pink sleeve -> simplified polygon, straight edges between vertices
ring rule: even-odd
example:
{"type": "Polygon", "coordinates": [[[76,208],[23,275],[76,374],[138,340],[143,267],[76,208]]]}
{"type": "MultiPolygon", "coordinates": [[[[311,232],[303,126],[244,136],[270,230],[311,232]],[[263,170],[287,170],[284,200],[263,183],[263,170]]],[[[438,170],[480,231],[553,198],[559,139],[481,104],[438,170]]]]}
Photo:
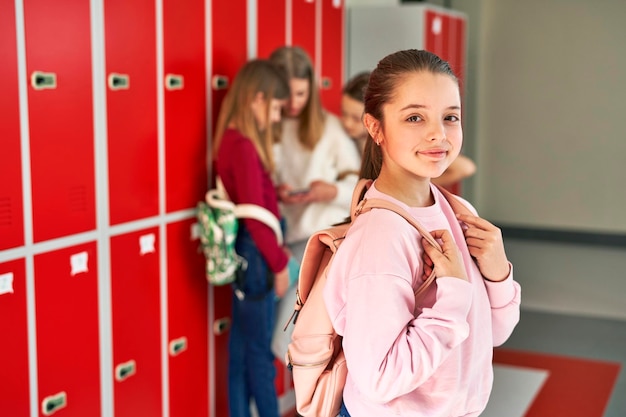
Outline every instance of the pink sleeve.
{"type": "Polygon", "coordinates": [[[499,346],[505,342],[510,336],[519,320],[520,316],[521,290],[520,284],[513,280],[513,269],[511,264],[509,276],[504,281],[498,282],[484,281],[491,306],[493,340],[494,346],[499,346]]]}
{"type": "Polygon", "coordinates": [[[344,344],[344,351],[349,362],[360,364],[349,371],[362,394],[373,401],[387,402],[415,389],[431,376],[452,350],[467,338],[469,330],[467,316],[472,300],[471,284],[458,278],[438,278],[437,283],[437,299],[432,308],[423,310],[421,315],[414,319],[415,296],[410,283],[398,276],[379,276],[373,277],[364,276],[349,281],[344,344]]]}

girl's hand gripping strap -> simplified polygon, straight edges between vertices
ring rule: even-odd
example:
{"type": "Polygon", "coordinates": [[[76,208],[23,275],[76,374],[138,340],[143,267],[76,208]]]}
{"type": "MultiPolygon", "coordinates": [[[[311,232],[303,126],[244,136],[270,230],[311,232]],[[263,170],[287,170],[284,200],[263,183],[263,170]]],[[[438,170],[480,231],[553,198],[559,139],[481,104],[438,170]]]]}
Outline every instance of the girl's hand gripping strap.
{"type": "MultiPolygon", "coordinates": [[[[420,234],[424,238],[434,247],[441,252],[443,251],[440,245],[422,225],[413,218],[413,216],[401,207],[386,200],[380,199],[363,199],[357,208],[355,215],[355,217],[374,208],[386,209],[394,212],[400,215],[414,227],[420,234]]],[[[415,293],[416,298],[420,296],[436,278],[434,269],[428,277],[415,293]]]]}

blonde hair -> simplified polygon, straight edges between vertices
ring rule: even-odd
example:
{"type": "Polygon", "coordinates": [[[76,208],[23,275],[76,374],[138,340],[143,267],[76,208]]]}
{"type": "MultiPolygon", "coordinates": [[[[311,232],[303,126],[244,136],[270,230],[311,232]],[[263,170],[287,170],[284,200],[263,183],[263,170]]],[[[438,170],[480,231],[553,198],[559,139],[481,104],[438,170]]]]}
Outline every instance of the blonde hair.
{"type": "Polygon", "coordinates": [[[212,151],[213,159],[217,156],[224,132],[231,123],[242,134],[250,139],[255,147],[264,166],[269,172],[273,171],[275,166],[272,149],[272,145],[276,141],[275,130],[268,125],[263,131],[259,130],[254,114],[251,110],[251,106],[258,93],[262,93],[267,103],[266,120],[270,121],[270,101],[274,99],[285,100],[289,98],[289,85],[283,73],[268,60],[256,59],[248,62],[239,70],[221,105],[213,140],[212,151]]]}
{"type": "Polygon", "coordinates": [[[325,114],[322,107],[318,87],[315,78],[315,71],[311,60],[307,53],[301,48],[297,46],[285,46],[277,49],[270,55],[269,59],[283,70],[288,80],[295,78],[300,79],[305,79],[309,81],[310,92],[308,101],[298,117],[299,121],[298,138],[300,143],[307,149],[313,150],[321,138],[325,122],[325,114]]]}

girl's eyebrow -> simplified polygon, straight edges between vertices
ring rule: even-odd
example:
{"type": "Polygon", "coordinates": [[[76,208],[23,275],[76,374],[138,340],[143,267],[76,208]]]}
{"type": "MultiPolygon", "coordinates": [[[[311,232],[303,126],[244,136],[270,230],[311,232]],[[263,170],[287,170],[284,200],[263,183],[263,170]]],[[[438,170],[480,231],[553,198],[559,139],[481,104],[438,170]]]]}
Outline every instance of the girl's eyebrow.
{"type": "MultiPolygon", "coordinates": [[[[410,104],[399,110],[402,111],[410,109],[417,109],[426,108],[429,106],[418,104],[410,104]]],[[[450,106],[445,110],[460,110],[460,106],[450,106]]]]}

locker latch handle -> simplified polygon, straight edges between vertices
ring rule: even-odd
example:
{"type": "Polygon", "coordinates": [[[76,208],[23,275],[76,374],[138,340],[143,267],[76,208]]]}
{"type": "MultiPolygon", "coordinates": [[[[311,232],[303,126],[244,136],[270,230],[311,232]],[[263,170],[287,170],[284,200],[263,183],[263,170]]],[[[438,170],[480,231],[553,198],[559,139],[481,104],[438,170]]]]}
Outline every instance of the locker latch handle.
{"type": "Polygon", "coordinates": [[[62,391],[54,395],[46,397],[42,400],[42,414],[46,416],[51,415],[60,409],[65,407],[67,404],[67,396],[66,392],[62,391]]]}
{"type": "Polygon", "coordinates": [[[229,317],[225,317],[216,320],[213,325],[213,330],[215,335],[220,335],[226,333],[230,328],[231,321],[229,317]]]}
{"type": "Polygon", "coordinates": [[[171,356],[175,356],[179,354],[187,349],[187,338],[185,337],[181,337],[170,341],[169,346],[169,352],[171,356]]]}
{"type": "Polygon", "coordinates": [[[165,77],[165,86],[167,90],[179,90],[184,88],[184,78],[182,75],[168,74],[165,77]]]}
{"type": "Polygon", "coordinates": [[[126,362],[118,364],[115,368],[115,379],[120,382],[123,381],[136,373],[136,362],[133,360],[131,360],[126,362]]]}
{"type": "Polygon", "coordinates": [[[229,84],[229,80],[227,76],[221,75],[214,75],[212,78],[212,86],[214,90],[220,90],[227,89],[229,84]]]}
{"type": "Polygon", "coordinates": [[[114,90],[125,90],[130,88],[130,82],[129,75],[116,73],[110,73],[107,79],[109,89],[114,90]]]}
{"type": "Polygon", "coordinates": [[[57,77],[55,73],[47,73],[39,71],[34,71],[31,76],[31,83],[32,87],[36,90],[51,89],[55,89],[57,86],[57,77]]]}
{"type": "Polygon", "coordinates": [[[321,85],[322,89],[330,89],[332,86],[332,79],[328,77],[323,77],[321,81],[321,85]]]}

